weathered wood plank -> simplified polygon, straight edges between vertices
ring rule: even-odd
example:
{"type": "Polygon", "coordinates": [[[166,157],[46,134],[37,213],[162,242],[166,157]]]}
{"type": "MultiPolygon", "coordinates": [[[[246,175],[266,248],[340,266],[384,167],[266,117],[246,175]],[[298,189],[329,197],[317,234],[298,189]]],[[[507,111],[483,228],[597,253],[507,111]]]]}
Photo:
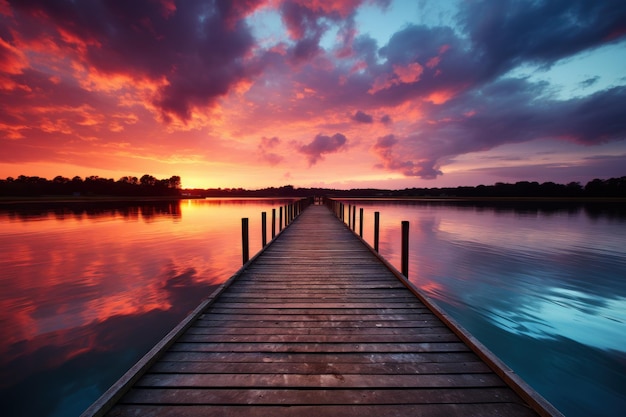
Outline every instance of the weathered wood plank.
{"type": "Polygon", "coordinates": [[[419,388],[500,387],[505,386],[504,382],[493,373],[479,374],[455,374],[439,375],[435,374],[421,375],[391,375],[343,374],[335,372],[324,374],[190,374],[147,374],[136,383],[134,387],[215,388],[236,388],[249,387],[260,388],[264,387],[300,389],[309,388],[358,388],[365,389],[408,388],[419,388]]]}
{"type": "Polygon", "coordinates": [[[348,313],[357,316],[365,315],[392,314],[409,314],[419,312],[423,314],[432,314],[426,309],[414,308],[416,309],[400,308],[389,308],[385,309],[381,308],[376,309],[358,308],[293,308],[286,305],[282,308],[278,307],[271,307],[267,308],[263,307],[235,307],[231,308],[222,305],[210,309],[206,311],[211,314],[224,314],[228,315],[232,313],[245,314],[282,315],[323,314],[343,314],[348,313]]]}
{"type": "Polygon", "coordinates": [[[187,334],[226,335],[236,336],[241,335],[311,335],[334,336],[385,335],[399,335],[403,336],[407,335],[432,334],[447,334],[452,333],[446,326],[414,328],[399,328],[366,326],[356,327],[305,327],[277,326],[275,325],[270,327],[261,327],[257,326],[251,327],[212,327],[194,326],[188,329],[187,334]]]}
{"type": "Polygon", "coordinates": [[[237,320],[224,317],[220,320],[214,317],[206,317],[195,322],[195,326],[202,327],[233,327],[231,328],[256,326],[257,327],[280,328],[284,327],[299,328],[338,328],[353,327],[357,328],[368,327],[395,328],[419,328],[444,326],[442,322],[434,317],[426,320],[343,320],[339,321],[313,320],[302,321],[292,320],[261,320],[257,321],[247,320],[237,320]]]}
{"type": "MultiPolygon", "coordinates": [[[[357,316],[350,314],[294,314],[290,315],[254,314],[238,314],[234,309],[232,313],[227,315],[233,320],[266,321],[324,321],[328,322],[341,321],[349,321],[359,317],[361,321],[400,321],[404,320],[411,321],[416,321],[424,319],[428,319],[435,316],[430,313],[400,314],[369,314],[357,316]]],[[[209,316],[205,316],[198,321],[213,320],[218,320],[225,319],[218,314],[209,316]]]]}
{"type": "Polygon", "coordinates": [[[374,405],[389,404],[443,404],[492,403],[523,403],[509,388],[482,388],[418,389],[405,388],[401,389],[373,390],[369,389],[314,389],[300,390],[278,389],[198,389],[152,388],[148,389],[136,388],[124,399],[126,404],[222,404],[226,405],[247,404],[270,405],[282,404],[299,405],[323,405],[370,404],[374,405]]]}
{"type": "Polygon", "coordinates": [[[359,335],[313,335],[279,334],[269,335],[265,334],[257,335],[224,335],[202,334],[192,334],[189,331],[178,340],[184,343],[315,343],[319,344],[340,343],[347,343],[351,344],[358,343],[364,344],[383,343],[394,343],[401,344],[430,342],[428,343],[455,342],[460,342],[459,338],[451,332],[405,335],[369,335],[365,334],[359,335]]]}
{"type": "Polygon", "coordinates": [[[131,416],[160,417],[211,417],[215,416],[244,417],[261,417],[274,416],[297,417],[347,417],[351,416],[366,417],[388,417],[411,416],[429,417],[510,416],[537,416],[534,412],[524,405],[513,403],[440,404],[432,404],[348,405],[290,405],[284,404],[272,406],[238,405],[223,406],[199,405],[172,406],[164,407],[160,405],[119,405],[110,416],[121,417],[131,416]]]}
{"type": "Polygon", "coordinates": [[[399,363],[458,363],[479,361],[478,357],[472,352],[437,352],[403,353],[394,352],[390,353],[373,353],[369,352],[359,353],[301,353],[279,352],[200,352],[178,351],[168,351],[163,357],[163,361],[225,362],[269,363],[357,363],[361,364],[378,363],[399,363]]]}
{"type": "Polygon", "coordinates": [[[477,361],[469,362],[455,362],[437,363],[433,362],[419,363],[406,362],[402,363],[389,362],[375,363],[351,363],[343,362],[331,363],[313,362],[309,363],[301,362],[260,362],[254,363],[224,362],[214,363],[210,362],[176,361],[161,361],[151,368],[152,373],[235,374],[239,373],[246,374],[323,374],[327,373],[354,374],[382,374],[386,375],[415,374],[430,374],[491,373],[490,369],[486,364],[477,361]]]}
{"type": "Polygon", "coordinates": [[[281,352],[304,353],[333,353],[366,352],[376,353],[383,352],[460,352],[469,351],[469,348],[464,344],[459,342],[411,343],[396,344],[384,343],[283,343],[188,343],[178,342],[169,349],[173,351],[219,352],[281,352]]]}
{"type": "MultiPolygon", "coordinates": [[[[374,303],[348,302],[326,302],[323,300],[312,302],[297,302],[297,301],[281,303],[263,302],[221,302],[215,303],[215,308],[225,307],[234,309],[245,308],[251,309],[255,308],[260,309],[266,308],[281,309],[289,309],[293,308],[300,309],[363,309],[368,308],[393,310],[394,309],[410,309],[414,311],[422,306],[417,302],[406,303],[406,302],[374,303]]],[[[428,310],[422,308],[422,312],[427,312],[432,315],[428,310]]],[[[407,310],[405,314],[411,314],[407,310]]]]}

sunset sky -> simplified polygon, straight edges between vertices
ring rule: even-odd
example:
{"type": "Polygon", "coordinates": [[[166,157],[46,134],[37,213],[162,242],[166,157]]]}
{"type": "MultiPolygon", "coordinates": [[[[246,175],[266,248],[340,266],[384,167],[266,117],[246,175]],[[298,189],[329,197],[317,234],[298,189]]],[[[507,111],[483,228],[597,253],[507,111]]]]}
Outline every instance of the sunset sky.
{"type": "Polygon", "coordinates": [[[622,0],[474,0],[235,0],[88,0],[0,0],[0,178],[23,175],[47,177],[98,176],[117,179],[125,175],[182,176],[183,188],[240,187],[252,189],[290,184],[298,187],[377,188],[434,187],[529,181],[580,182],[626,175],[626,2],[622,0]]]}

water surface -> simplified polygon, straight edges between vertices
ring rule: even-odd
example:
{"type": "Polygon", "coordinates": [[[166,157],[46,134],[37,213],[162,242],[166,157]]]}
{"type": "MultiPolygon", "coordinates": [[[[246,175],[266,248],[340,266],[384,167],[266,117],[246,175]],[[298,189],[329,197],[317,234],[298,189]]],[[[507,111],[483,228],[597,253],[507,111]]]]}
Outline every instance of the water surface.
{"type": "MultiPolygon", "coordinates": [[[[241,265],[241,217],[250,217],[251,254],[261,248],[260,223],[262,210],[269,213],[292,200],[213,200],[133,205],[58,206],[53,208],[0,209],[0,392],[0,408],[6,416],[78,416],[149,349],[241,265]]],[[[364,208],[364,238],[372,244],[374,210],[381,213],[380,252],[396,266],[400,265],[400,221],[410,221],[410,279],[567,416],[620,416],[626,408],[626,212],[622,208],[571,206],[501,206],[455,205],[439,203],[346,201],[364,208]]]]}
{"type": "MultiPolygon", "coordinates": [[[[567,416],[622,416],[626,407],[626,211],[623,206],[565,205],[480,205],[393,201],[379,202],[346,200],[345,203],[364,208],[364,238],[373,245],[373,219],[375,210],[380,212],[380,253],[400,269],[401,220],[410,221],[410,248],[409,279],[567,416]]],[[[359,212],[357,208],[356,224],[359,229],[359,212]]]]}
{"type": "Polygon", "coordinates": [[[241,218],[248,217],[250,224],[250,251],[252,255],[261,248],[261,211],[268,212],[268,239],[271,238],[271,211],[274,207],[278,215],[281,206],[292,201],[264,199],[227,200],[212,199],[137,205],[120,203],[79,205],[59,204],[52,208],[37,206],[0,208],[0,385],[0,405],[3,415],[20,416],[76,416],[82,412],[160,339],[212,292],[215,286],[230,277],[242,265],[241,244],[241,218]]]}

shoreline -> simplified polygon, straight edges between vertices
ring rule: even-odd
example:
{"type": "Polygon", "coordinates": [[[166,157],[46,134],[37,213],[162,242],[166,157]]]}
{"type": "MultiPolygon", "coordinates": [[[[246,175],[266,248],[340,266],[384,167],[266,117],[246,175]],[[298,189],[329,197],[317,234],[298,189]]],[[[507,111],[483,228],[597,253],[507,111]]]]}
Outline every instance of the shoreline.
{"type": "Polygon", "coordinates": [[[41,204],[50,203],[54,204],[79,203],[119,203],[117,202],[128,203],[158,202],[179,201],[185,199],[189,199],[194,197],[170,196],[79,196],[75,197],[69,196],[49,196],[27,197],[16,197],[12,196],[8,197],[3,197],[0,197],[0,206],[5,205],[32,204],[41,204]]]}
{"type": "MultiPolygon", "coordinates": [[[[520,196],[502,197],[466,197],[444,196],[433,197],[425,196],[397,196],[393,197],[383,196],[362,196],[358,197],[335,195],[329,197],[338,200],[363,201],[403,201],[448,203],[575,203],[579,204],[596,203],[626,204],[626,197],[524,197],[520,196]]],[[[203,200],[209,198],[218,199],[247,198],[237,196],[211,197],[189,196],[68,196],[46,196],[30,197],[0,196],[0,205],[38,204],[99,203],[151,203],[190,200],[203,200]]],[[[301,198],[290,196],[277,196],[255,196],[255,198],[301,198]]]]}
{"type": "Polygon", "coordinates": [[[621,203],[626,204],[626,197],[524,197],[520,196],[512,197],[456,197],[452,196],[448,197],[408,196],[384,197],[385,196],[363,197],[342,197],[338,196],[333,199],[349,200],[386,201],[408,201],[431,202],[459,202],[496,203],[580,203],[621,203]]]}

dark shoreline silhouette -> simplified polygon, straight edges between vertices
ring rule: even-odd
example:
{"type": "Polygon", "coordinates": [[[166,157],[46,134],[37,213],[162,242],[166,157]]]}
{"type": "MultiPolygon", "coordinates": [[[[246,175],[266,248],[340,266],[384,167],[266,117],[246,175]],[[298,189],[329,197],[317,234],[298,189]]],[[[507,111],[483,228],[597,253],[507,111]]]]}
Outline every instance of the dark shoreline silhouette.
{"type": "Polygon", "coordinates": [[[51,180],[39,177],[30,177],[22,175],[16,178],[11,177],[0,181],[0,202],[21,201],[47,201],[88,202],[100,200],[131,201],[139,201],[187,198],[228,197],[305,197],[313,195],[325,195],[330,197],[355,198],[408,198],[476,200],[496,199],[521,201],[518,199],[550,199],[583,201],[589,199],[626,199],[626,176],[604,180],[598,179],[591,180],[584,186],[577,182],[567,184],[545,183],[522,181],[513,184],[503,183],[488,185],[433,188],[408,188],[400,190],[377,189],[371,188],[341,190],[326,188],[296,188],[290,185],[252,190],[240,188],[182,189],[180,176],[173,176],[168,179],[159,179],[147,174],[140,178],[127,176],[116,181],[95,176],[91,176],[84,179],[77,177],[71,179],[59,176],[51,180]]]}

